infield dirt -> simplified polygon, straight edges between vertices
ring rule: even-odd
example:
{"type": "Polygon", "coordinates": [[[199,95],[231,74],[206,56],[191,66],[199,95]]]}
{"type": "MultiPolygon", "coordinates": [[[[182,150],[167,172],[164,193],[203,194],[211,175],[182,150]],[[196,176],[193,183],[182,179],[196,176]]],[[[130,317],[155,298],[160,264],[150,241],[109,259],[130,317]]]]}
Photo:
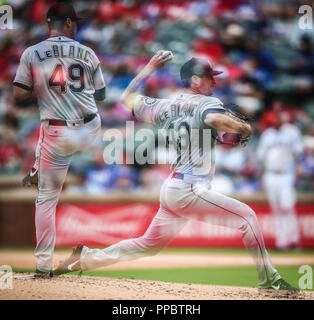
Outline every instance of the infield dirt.
{"type": "MultiPolygon", "coordinates": [[[[136,300],[235,300],[280,300],[284,299],[303,300],[314,300],[314,292],[303,291],[297,294],[292,294],[284,291],[280,292],[265,290],[261,291],[255,288],[204,285],[198,284],[188,284],[170,283],[158,281],[137,280],[129,279],[118,279],[84,276],[80,277],[76,276],[65,275],[48,279],[32,279],[22,278],[14,280],[14,288],[7,290],[0,290],[0,300],[48,300],[136,300]]],[[[22,274],[15,274],[15,277],[26,277],[22,274]]]]}
{"type": "MultiPolygon", "coordinates": [[[[127,279],[118,279],[98,277],[68,275],[56,277],[49,279],[31,279],[32,275],[14,273],[13,289],[0,290],[0,300],[16,300],[20,299],[27,300],[101,300],[224,300],[275,300],[279,299],[314,300],[314,292],[303,291],[298,294],[288,294],[287,292],[263,291],[253,288],[207,285],[195,284],[173,283],[158,281],[127,279]]],[[[158,268],[198,267],[202,266],[253,265],[251,256],[242,255],[186,254],[159,254],[159,255],[128,262],[121,262],[106,268],[114,269],[158,268]]],[[[1,262],[16,268],[35,268],[35,262],[32,252],[20,252],[2,251],[0,254],[1,262]]],[[[314,264],[314,257],[305,255],[295,257],[273,256],[273,262],[277,265],[289,265],[314,264]]],[[[68,255],[68,254],[56,254],[56,263],[68,255]]]]}

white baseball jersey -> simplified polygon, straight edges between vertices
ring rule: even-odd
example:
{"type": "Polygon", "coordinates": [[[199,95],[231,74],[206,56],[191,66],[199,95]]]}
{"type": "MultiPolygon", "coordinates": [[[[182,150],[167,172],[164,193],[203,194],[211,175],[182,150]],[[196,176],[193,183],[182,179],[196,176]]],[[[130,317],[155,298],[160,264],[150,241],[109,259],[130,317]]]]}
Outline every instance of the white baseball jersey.
{"type": "Polygon", "coordinates": [[[216,140],[212,139],[212,134],[216,134],[216,131],[208,126],[204,122],[207,114],[211,112],[222,113],[226,112],[222,103],[218,98],[195,94],[181,93],[170,99],[158,99],[140,95],[136,97],[133,108],[133,113],[138,120],[154,124],[166,130],[169,145],[172,145],[177,151],[177,159],[172,163],[171,168],[174,171],[187,174],[198,175],[209,175],[213,166],[213,156],[211,152],[216,140]]]}
{"type": "MultiPolygon", "coordinates": [[[[51,119],[72,120],[83,119],[86,115],[98,112],[95,101],[94,94],[98,92],[104,92],[105,84],[100,66],[99,60],[93,50],[83,45],[72,39],[62,36],[55,36],[47,39],[37,44],[26,49],[21,57],[20,62],[14,82],[14,85],[21,87],[28,90],[34,90],[37,97],[40,110],[40,116],[41,120],[51,119]]],[[[104,95],[103,97],[97,100],[104,100],[104,95]]]]}
{"type": "Polygon", "coordinates": [[[205,153],[207,149],[211,149],[214,144],[199,145],[197,138],[194,142],[193,133],[184,147],[183,141],[186,131],[192,133],[192,129],[203,131],[208,127],[203,123],[206,116],[209,112],[221,113],[225,112],[222,104],[218,98],[189,94],[181,94],[171,99],[157,99],[138,95],[134,102],[133,111],[137,119],[158,125],[162,128],[169,129],[173,128],[179,133],[177,146],[181,146],[181,151],[178,155],[177,161],[171,168],[177,172],[184,173],[183,177],[179,175],[172,175],[163,183],[160,193],[160,208],[144,234],[140,237],[124,240],[102,249],[94,249],[84,246],[80,256],[80,266],[82,270],[93,269],[110,265],[122,261],[128,261],[155,254],[168,245],[171,240],[181,231],[190,219],[237,229],[241,235],[245,246],[253,256],[259,279],[259,288],[267,288],[281,277],[273,265],[266,249],[256,215],[248,205],[212,190],[210,181],[207,177],[210,169],[210,158],[208,167],[199,169],[198,162],[193,163],[201,153],[205,153]],[[191,172],[197,176],[188,176],[191,172]],[[180,127],[184,128],[183,132],[180,132],[180,127]],[[185,164],[184,157],[188,160],[185,164]],[[204,173],[205,177],[199,177],[204,173]]]}
{"type": "Polygon", "coordinates": [[[257,151],[257,156],[258,160],[264,164],[265,171],[280,171],[288,173],[293,173],[295,168],[295,159],[301,155],[303,151],[303,143],[301,134],[299,130],[296,126],[289,124],[284,124],[277,130],[273,128],[266,129],[261,136],[257,151]]]}

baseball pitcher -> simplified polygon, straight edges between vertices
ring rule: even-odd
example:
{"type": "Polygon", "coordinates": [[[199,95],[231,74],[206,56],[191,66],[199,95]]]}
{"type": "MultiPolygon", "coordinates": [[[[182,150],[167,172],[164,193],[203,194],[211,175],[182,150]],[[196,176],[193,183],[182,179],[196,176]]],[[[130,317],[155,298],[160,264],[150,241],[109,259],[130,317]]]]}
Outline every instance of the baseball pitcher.
{"type": "Polygon", "coordinates": [[[204,222],[217,224],[237,228],[241,233],[244,244],[252,255],[258,272],[259,288],[290,290],[297,290],[284,281],[273,266],[264,244],[263,237],[254,211],[246,204],[211,190],[211,181],[214,169],[213,152],[218,131],[236,135],[240,144],[245,143],[252,133],[251,126],[246,122],[238,120],[234,117],[229,115],[220,100],[211,96],[215,85],[214,77],[220,73],[212,68],[208,61],[194,58],[188,61],[181,67],[180,74],[185,90],[168,99],[158,99],[141,95],[138,91],[141,82],[155,70],[162,67],[165,63],[174,57],[170,51],[159,51],[129,85],[121,96],[121,100],[125,106],[133,110],[134,116],[139,120],[154,124],[165,130],[172,130],[176,133],[176,138],[171,140],[176,144],[178,157],[172,164],[172,173],[162,186],[160,196],[160,208],[144,235],[136,239],[125,240],[104,249],[91,249],[80,244],[73,251],[72,255],[59,265],[55,275],[76,270],[86,270],[106,266],[120,261],[124,261],[155,254],[167,245],[182,229],[189,219],[197,219],[204,222]],[[201,136],[208,135],[209,131],[211,139],[203,140],[201,136]]]}
{"type": "Polygon", "coordinates": [[[96,100],[100,103],[105,99],[105,85],[99,61],[93,50],[73,40],[77,29],[78,18],[72,6],[64,3],[59,3],[50,7],[47,13],[47,21],[50,34],[49,38],[37,44],[26,49],[22,55],[13,85],[13,91],[16,102],[25,99],[33,94],[37,96],[41,119],[40,136],[36,151],[36,160],[34,166],[26,179],[35,181],[38,176],[38,196],[36,202],[35,224],[36,228],[36,244],[35,255],[37,259],[36,272],[35,276],[42,277],[51,276],[54,264],[53,254],[56,236],[55,229],[55,213],[56,207],[72,156],[75,152],[83,150],[91,146],[99,132],[100,126],[100,118],[97,112],[96,100]]]}

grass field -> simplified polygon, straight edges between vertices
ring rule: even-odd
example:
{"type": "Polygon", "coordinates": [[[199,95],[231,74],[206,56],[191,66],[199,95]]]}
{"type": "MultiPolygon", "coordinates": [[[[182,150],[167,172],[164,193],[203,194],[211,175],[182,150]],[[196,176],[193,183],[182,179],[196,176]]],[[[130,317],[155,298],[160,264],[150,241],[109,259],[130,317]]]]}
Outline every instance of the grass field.
{"type": "MultiPolygon", "coordinates": [[[[170,282],[219,285],[249,287],[257,287],[257,274],[254,267],[209,267],[207,268],[193,268],[171,269],[149,269],[127,270],[106,270],[84,271],[83,275],[90,276],[105,277],[121,279],[131,279],[146,280],[170,282]]],[[[298,273],[298,267],[294,266],[283,266],[277,268],[282,277],[293,286],[298,287],[298,280],[302,275],[298,273]]],[[[34,272],[34,270],[26,269],[15,269],[14,272],[34,272]]],[[[79,273],[72,273],[73,277],[79,273]]],[[[314,270],[314,265],[310,267],[314,270]]],[[[314,291],[312,288],[310,291],[314,291]]]]}
{"type": "MultiPolygon", "coordinates": [[[[148,280],[183,283],[206,284],[232,286],[253,287],[257,287],[257,273],[255,267],[231,267],[226,267],[187,268],[173,269],[144,269],[122,270],[105,270],[85,271],[83,275],[102,277],[148,280]]],[[[220,255],[221,254],[232,254],[243,255],[248,253],[245,249],[223,248],[168,248],[161,251],[164,253],[208,253],[220,255]]],[[[299,266],[279,266],[277,269],[283,278],[294,286],[298,287],[298,282],[302,274],[298,274],[299,266]]],[[[283,256],[314,255],[314,250],[304,250],[285,252],[279,252],[275,250],[269,250],[270,255],[283,256]]],[[[26,269],[15,269],[16,272],[34,272],[34,270],[26,269]]],[[[70,250],[68,249],[57,249],[57,251],[70,250]]],[[[314,265],[312,265],[312,270],[314,269],[314,265]]]]}
{"type": "MultiPolygon", "coordinates": [[[[221,285],[251,287],[256,287],[257,283],[257,274],[255,269],[250,267],[227,267],[221,268],[212,267],[208,268],[165,269],[135,270],[125,270],[109,271],[103,270],[83,273],[87,275],[117,278],[131,278],[145,280],[152,280],[170,282],[187,283],[204,284],[221,285]]],[[[281,267],[277,269],[284,279],[293,285],[298,287],[298,280],[300,276],[298,273],[298,267],[281,267]]]]}

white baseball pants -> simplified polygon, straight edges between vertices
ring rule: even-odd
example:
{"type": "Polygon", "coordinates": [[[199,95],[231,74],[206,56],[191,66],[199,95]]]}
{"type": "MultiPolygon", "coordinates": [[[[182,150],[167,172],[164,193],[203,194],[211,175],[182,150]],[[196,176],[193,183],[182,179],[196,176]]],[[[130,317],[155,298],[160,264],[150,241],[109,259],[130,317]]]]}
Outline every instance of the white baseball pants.
{"type": "Polygon", "coordinates": [[[72,156],[75,152],[83,150],[90,147],[99,133],[100,127],[100,118],[98,114],[92,121],[77,127],[59,126],[50,126],[47,121],[42,121],[40,131],[40,136],[36,151],[36,159],[35,166],[38,171],[38,194],[36,202],[35,224],[36,230],[36,243],[35,256],[37,259],[37,269],[46,272],[52,270],[54,265],[54,260],[53,255],[55,244],[56,235],[55,224],[55,214],[56,208],[72,156]]]}
{"type": "Polygon", "coordinates": [[[258,272],[259,282],[259,287],[263,287],[281,278],[272,263],[265,247],[263,237],[254,211],[248,206],[241,202],[211,190],[209,181],[198,182],[193,184],[182,181],[184,180],[168,178],[162,186],[160,197],[161,206],[144,235],[136,239],[125,240],[104,249],[90,249],[84,245],[81,255],[80,260],[82,270],[93,269],[109,265],[121,261],[125,261],[156,254],[170,242],[180,231],[185,225],[189,219],[196,219],[208,223],[236,228],[240,231],[245,246],[249,251],[253,258],[258,272]]]}
{"type": "Polygon", "coordinates": [[[297,216],[295,211],[296,195],[294,184],[295,175],[288,173],[289,174],[281,173],[280,174],[268,172],[263,177],[263,183],[270,205],[275,222],[275,243],[277,248],[283,249],[287,248],[291,245],[298,245],[300,238],[297,216]]]}

